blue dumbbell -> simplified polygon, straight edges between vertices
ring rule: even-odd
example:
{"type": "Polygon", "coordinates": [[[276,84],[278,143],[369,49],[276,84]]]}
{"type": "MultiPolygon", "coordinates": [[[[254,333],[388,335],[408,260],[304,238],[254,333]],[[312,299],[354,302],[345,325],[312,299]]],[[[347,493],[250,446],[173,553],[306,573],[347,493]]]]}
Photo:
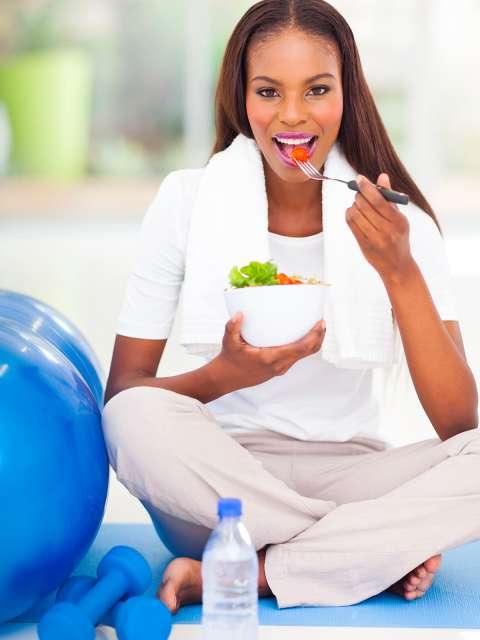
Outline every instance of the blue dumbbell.
{"type": "Polygon", "coordinates": [[[95,626],[105,613],[112,609],[122,598],[135,596],[144,592],[151,582],[151,570],[143,556],[134,549],[126,546],[118,546],[111,549],[100,562],[97,571],[98,579],[90,590],[82,596],[76,604],[69,602],[58,602],[43,617],[38,626],[38,633],[40,640],[95,640],[95,626]]]}
{"type": "MultiPolygon", "coordinates": [[[[167,607],[156,598],[141,596],[136,596],[120,602],[98,622],[102,624],[115,627],[119,640],[136,640],[140,638],[144,640],[166,640],[171,632],[171,614],[167,607]]],[[[60,588],[57,593],[56,602],[67,602],[76,603],[92,588],[96,581],[92,576],[72,576],[60,588]]]]}

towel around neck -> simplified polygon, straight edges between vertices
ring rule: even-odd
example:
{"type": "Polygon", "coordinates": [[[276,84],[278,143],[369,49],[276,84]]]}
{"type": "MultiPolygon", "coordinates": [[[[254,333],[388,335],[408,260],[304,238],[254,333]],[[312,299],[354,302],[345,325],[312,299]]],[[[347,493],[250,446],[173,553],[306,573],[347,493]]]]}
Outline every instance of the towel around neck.
{"type": "MultiPolygon", "coordinates": [[[[264,262],[271,259],[268,238],[268,205],[262,156],[254,140],[239,134],[228,148],[212,156],[203,173],[195,200],[187,245],[181,309],[180,342],[191,354],[212,354],[220,350],[228,315],[224,300],[224,289],[229,286],[228,275],[233,265],[243,266],[254,260],[264,262]]],[[[349,368],[389,367],[395,360],[395,329],[389,299],[380,276],[366,260],[345,219],[345,211],[353,202],[355,195],[345,184],[325,180],[322,191],[322,203],[325,259],[324,279],[331,284],[324,314],[327,330],[321,353],[322,357],[338,367],[349,368]]],[[[334,145],[327,156],[324,172],[328,176],[349,180],[356,177],[356,173],[346,160],[338,145],[334,145]]]]}

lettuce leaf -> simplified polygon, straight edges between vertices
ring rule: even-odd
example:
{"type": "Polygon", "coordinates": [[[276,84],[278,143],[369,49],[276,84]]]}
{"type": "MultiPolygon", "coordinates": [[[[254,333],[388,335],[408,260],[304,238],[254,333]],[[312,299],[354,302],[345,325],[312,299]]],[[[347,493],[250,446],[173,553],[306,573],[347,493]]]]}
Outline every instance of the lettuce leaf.
{"type": "Polygon", "coordinates": [[[237,266],[234,266],[229,273],[229,279],[232,286],[238,288],[249,286],[254,286],[277,285],[278,282],[274,276],[277,274],[277,266],[270,259],[268,262],[262,263],[257,261],[253,261],[239,269],[237,266]]]}

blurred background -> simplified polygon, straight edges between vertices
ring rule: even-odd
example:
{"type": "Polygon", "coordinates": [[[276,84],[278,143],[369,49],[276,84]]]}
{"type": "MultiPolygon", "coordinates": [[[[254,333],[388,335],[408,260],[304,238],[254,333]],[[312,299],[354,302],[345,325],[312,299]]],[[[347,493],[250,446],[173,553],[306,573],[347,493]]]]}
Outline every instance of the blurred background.
{"type": "MultiPolygon", "coordinates": [[[[0,0],[0,288],[16,290],[37,297],[67,315],[80,328],[95,349],[107,374],[115,335],[115,326],[131,265],[137,228],[163,177],[172,169],[203,166],[213,145],[213,95],[224,46],[237,20],[253,2],[240,0],[92,0],[0,0]]],[[[480,2],[470,0],[430,0],[333,0],[355,33],[366,74],[388,130],[401,157],[435,209],[442,225],[453,274],[459,314],[469,363],[480,380],[480,305],[475,297],[480,288],[480,154],[479,83],[475,81],[480,64],[480,49],[476,43],[480,26],[480,2]]],[[[146,521],[146,514],[118,483],[112,481],[106,519],[146,521]]],[[[202,362],[185,354],[178,344],[175,322],[158,374],[171,375],[198,367],[202,362]]],[[[405,411],[394,435],[398,445],[436,435],[425,420],[413,418],[418,409],[413,399],[411,414],[405,411]]]]}

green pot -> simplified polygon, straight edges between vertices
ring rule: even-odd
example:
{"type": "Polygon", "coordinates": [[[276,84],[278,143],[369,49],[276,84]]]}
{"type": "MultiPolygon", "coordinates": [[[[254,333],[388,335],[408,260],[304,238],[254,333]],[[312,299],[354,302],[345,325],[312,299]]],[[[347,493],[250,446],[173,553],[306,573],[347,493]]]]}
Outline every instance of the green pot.
{"type": "Polygon", "coordinates": [[[6,104],[12,131],[12,144],[11,167],[13,172],[61,179],[69,179],[81,176],[85,171],[88,153],[92,87],[92,68],[89,56],[81,50],[59,49],[31,53],[15,57],[0,65],[0,100],[6,104]]]}

